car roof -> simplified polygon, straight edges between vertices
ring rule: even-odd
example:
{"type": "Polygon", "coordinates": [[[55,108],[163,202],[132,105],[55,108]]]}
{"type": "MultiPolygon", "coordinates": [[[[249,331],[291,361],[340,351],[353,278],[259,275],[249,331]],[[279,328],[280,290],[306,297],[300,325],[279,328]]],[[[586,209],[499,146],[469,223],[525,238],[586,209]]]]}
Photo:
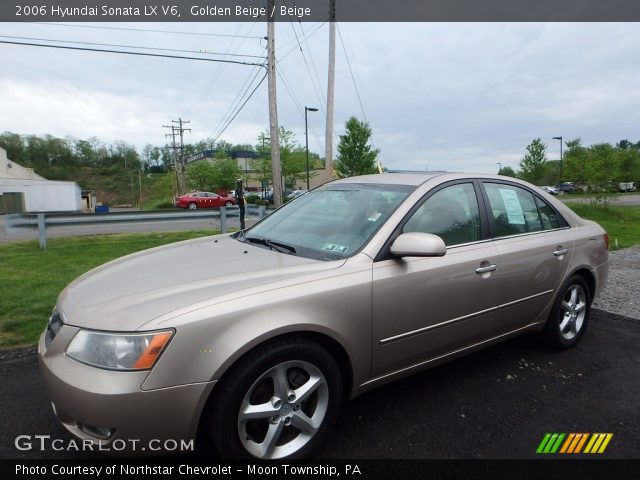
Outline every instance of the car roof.
{"type": "Polygon", "coordinates": [[[437,174],[430,174],[426,172],[424,174],[418,173],[387,173],[349,177],[341,179],[335,181],[335,183],[351,183],[374,184],[380,184],[405,185],[418,186],[435,177],[442,175],[441,173],[437,174]]]}

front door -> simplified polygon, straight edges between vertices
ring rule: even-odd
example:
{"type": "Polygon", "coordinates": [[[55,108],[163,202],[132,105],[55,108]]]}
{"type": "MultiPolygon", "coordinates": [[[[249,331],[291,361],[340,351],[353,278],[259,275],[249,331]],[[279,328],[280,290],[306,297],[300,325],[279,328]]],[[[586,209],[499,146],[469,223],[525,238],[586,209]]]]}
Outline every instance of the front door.
{"type": "Polygon", "coordinates": [[[403,225],[402,233],[417,231],[439,235],[448,247],[444,257],[419,258],[413,257],[383,259],[373,264],[373,353],[372,372],[374,377],[383,376],[496,335],[509,328],[507,320],[496,315],[494,308],[498,303],[496,289],[501,273],[500,259],[497,248],[491,240],[483,238],[480,211],[479,193],[471,181],[450,184],[430,193],[403,225]]]}

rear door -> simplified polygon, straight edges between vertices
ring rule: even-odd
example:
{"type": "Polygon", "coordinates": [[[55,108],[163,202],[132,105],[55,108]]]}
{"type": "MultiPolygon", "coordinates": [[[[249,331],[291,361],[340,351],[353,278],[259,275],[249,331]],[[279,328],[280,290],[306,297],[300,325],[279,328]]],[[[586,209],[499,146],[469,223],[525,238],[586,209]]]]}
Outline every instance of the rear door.
{"type": "Polygon", "coordinates": [[[482,182],[484,199],[489,211],[491,234],[499,253],[502,272],[499,292],[502,314],[511,317],[516,325],[532,324],[550,303],[566,275],[573,252],[573,233],[566,222],[554,208],[538,195],[522,186],[500,181],[487,180],[482,182]]]}
{"type": "Polygon", "coordinates": [[[218,207],[222,205],[221,198],[220,196],[214,193],[210,193],[205,194],[207,195],[207,201],[208,205],[207,205],[209,208],[218,207]]]}

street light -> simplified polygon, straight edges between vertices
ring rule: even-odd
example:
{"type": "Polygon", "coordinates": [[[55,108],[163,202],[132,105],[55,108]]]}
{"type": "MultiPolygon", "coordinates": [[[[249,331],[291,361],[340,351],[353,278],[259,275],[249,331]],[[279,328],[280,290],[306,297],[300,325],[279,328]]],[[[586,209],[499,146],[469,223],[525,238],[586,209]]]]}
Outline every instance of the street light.
{"type": "Polygon", "coordinates": [[[317,108],[309,107],[305,106],[305,130],[306,152],[306,182],[307,190],[311,189],[310,188],[309,165],[309,157],[308,136],[308,125],[307,112],[317,112],[318,110],[317,108]]]}
{"type": "Polygon", "coordinates": [[[553,137],[554,140],[559,140],[560,142],[560,182],[559,180],[560,185],[560,189],[562,192],[562,187],[563,167],[563,145],[562,141],[563,139],[562,135],[557,137],[553,137]]]}
{"type": "Polygon", "coordinates": [[[499,175],[502,169],[501,162],[497,162],[497,165],[499,166],[499,170],[498,173],[499,175]]]}

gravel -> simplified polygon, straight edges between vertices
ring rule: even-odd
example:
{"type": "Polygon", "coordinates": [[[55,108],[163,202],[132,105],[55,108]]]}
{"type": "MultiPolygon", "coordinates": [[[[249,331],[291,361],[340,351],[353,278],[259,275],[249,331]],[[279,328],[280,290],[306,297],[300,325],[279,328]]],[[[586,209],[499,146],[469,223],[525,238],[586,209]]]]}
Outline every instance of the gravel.
{"type": "Polygon", "coordinates": [[[640,320],[640,245],[621,250],[609,252],[610,267],[608,280],[603,290],[593,303],[593,307],[605,311],[640,320]]]}

